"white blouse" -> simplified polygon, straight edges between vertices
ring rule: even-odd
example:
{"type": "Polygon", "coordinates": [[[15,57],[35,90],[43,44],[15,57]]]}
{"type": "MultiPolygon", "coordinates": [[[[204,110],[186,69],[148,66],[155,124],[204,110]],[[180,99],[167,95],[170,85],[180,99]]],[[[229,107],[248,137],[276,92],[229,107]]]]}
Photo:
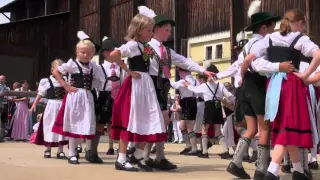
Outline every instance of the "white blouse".
{"type": "Polygon", "coordinates": [[[189,84],[197,86],[198,84],[198,82],[194,79],[192,75],[188,75],[184,78],[186,79],[182,79],[176,82],[170,82],[172,87],[172,88],[177,89],[179,90],[181,95],[181,99],[189,97],[195,97],[196,95],[195,93],[191,91],[186,87],[184,85],[185,82],[187,81],[189,84]]]}
{"type": "MultiPolygon", "coordinates": [[[[48,78],[45,78],[41,79],[39,83],[38,92],[37,94],[43,97],[45,97],[47,95],[47,91],[51,86],[49,81],[48,78]]],[[[53,86],[56,87],[61,87],[60,83],[52,76],[49,77],[52,82],[53,86]]]]}

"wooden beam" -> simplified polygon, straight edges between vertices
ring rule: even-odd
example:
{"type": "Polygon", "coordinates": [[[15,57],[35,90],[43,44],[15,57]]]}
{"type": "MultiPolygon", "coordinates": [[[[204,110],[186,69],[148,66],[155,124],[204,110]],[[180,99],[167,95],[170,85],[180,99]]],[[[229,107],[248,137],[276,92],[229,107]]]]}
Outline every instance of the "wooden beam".
{"type": "Polygon", "coordinates": [[[100,33],[99,44],[100,42],[104,36],[105,36],[109,37],[111,33],[110,30],[110,25],[111,21],[110,20],[111,16],[110,12],[110,1],[102,0],[100,0],[100,6],[99,15],[100,21],[99,19],[100,25],[100,33]]]}
{"type": "Polygon", "coordinates": [[[133,6],[132,9],[133,7],[133,14],[134,12],[133,16],[134,16],[138,13],[138,9],[136,9],[140,6],[146,5],[145,4],[145,0],[132,0],[133,4],[132,2],[133,6]]]}
{"type": "Polygon", "coordinates": [[[80,11],[79,0],[69,0],[69,14],[70,12],[69,19],[69,52],[74,52],[74,48],[76,44],[78,41],[77,35],[76,34],[79,28],[79,15],[80,11]]]}

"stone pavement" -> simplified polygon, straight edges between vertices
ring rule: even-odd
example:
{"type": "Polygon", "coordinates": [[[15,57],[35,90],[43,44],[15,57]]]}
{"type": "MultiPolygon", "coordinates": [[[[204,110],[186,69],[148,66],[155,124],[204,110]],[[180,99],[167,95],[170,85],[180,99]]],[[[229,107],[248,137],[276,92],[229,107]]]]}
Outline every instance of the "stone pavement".
{"type": "MultiPolygon", "coordinates": [[[[173,144],[167,144],[165,150],[168,158],[179,166],[178,170],[171,172],[163,172],[157,171],[150,173],[142,172],[134,173],[118,171],[114,170],[114,164],[116,156],[108,156],[103,153],[107,148],[107,144],[102,142],[99,148],[100,154],[105,163],[102,165],[95,165],[87,163],[83,158],[84,154],[81,154],[80,165],[69,165],[66,160],[48,159],[43,159],[43,147],[33,145],[28,143],[10,142],[0,143],[0,180],[167,180],[171,179],[178,180],[230,180],[234,178],[225,171],[226,168],[230,160],[222,160],[215,155],[221,150],[220,146],[214,146],[210,151],[211,154],[210,159],[200,159],[196,157],[183,156],[178,153],[183,149],[183,145],[173,144]]],[[[255,166],[252,164],[244,163],[244,166],[250,175],[253,175],[255,166]]],[[[314,179],[320,179],[320,171],[314,172],[313,171],[314,179]]],[[[292,179],[289,176],[281,176],[286,180],[292,179]]],[[[67,152],[66,147],[64,152],[67,152]]],[[[52,151],[55,153],[56,149],[52,151]]]]}

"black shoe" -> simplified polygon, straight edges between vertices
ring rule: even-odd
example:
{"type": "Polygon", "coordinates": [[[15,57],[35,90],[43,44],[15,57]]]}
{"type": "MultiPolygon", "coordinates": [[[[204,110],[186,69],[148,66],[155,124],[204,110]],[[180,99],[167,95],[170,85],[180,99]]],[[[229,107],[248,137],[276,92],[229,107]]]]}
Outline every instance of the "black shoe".
{"type": "Polygon", "coordinates": [[[209,149],[214,145],[209,141],[207,145],[208,149],[209,149]]]}
{"type": "Polygon", "coordinates": [[[65,155],[65,153],[64,152],[61,152],[57,153],[57,159],[63,159],[61,160],[68,159],[65,155]]]}
{"type": "Polygon", "coordinates": [[[184,155],[191,156],[197,156],[199,154],[198,151],[190,151],[184,155]]]}
{"type": "Polygon", "coordinates": [[[150,152],[151,154],[155,154],[156,152],[156,147],[154,146],[150,152]]]}
{"type": "Polygon", "coordinates": [[[203,154],[203,153],[199,154],[198,153],[198,158],[209,158],[209,157],[208,153],[203,154]]]}
{"type": "Polygon", "coordinates": [[[92,154],[92,151],[90,150],[88,151],[86,151],[85,158],[88,162],[95,164],[103,164],[103,163],[102,159],[97,155],[99,154],[92,154]]]}
{"type": "Polygon", "coordinates": [[[278,177],[269,172],[267,172],[263,179],[264,180],[280,180],[280,177],[278,177]]]}
{"type": "Polygon", "coordinates": [[[265,175],[265,174],[261,172],[256,170],[254,174],[254,180],[263,180],[265,175]]]}
{"type": "Polygon", "coordinates": [[[227,172],[228,172],[233,175],[241,179],[250,179],[250,175],[248,175],[245,171],[243,167],[241,168],[237,167],[232,161],[227,168],[227,172]]]}
{"type": "Polygon", "coordinates": [[[4,143],[6,141],[3,139],[4,138],[0,139],[0,143],[4,143]]]}
{"type": "Polygon", "coordinates": [[[160,170],[167,171],[177,169],[177,166],[172,163],[166,159],[161,159],[163,160],[159,161],[154,160],[153,163],[153,168],[160,170]]]}
{"type": "Polygon", "coordinates": [[[125,167],[126,163],[127,163],[129,162],[125,162],[122,164],[116,161],[115,164],[115,168],[118,170],[126,171],[133,172],[137,172],[140,170],[138,168],[132,167],[128,168],[130,167],[125,167]]]}
{"type": "Polygon", "coordinates": [[[71,164],[80,164],[77,157],[75,156],[70,156],[68,160],[68,163],[71,164]],[[72,157],[76,157],[76,160],[71,160],[71,158],[74,158],[72,157]]]}
{"type": "Polygon", "coordinates": [[[310,170],[311,171],[305,170],[304,169],[304,173],[309,177],[312,179],[312,171],[310,170]]]}
{"type": "Polygon", "coordinates": [[[127,155],[133,154],[135,152],[136,148],[135,147],[131,147],[127,150],[126,154],[127,152],[127,155]]]}
{"type": "Polygon", "coordinates": [[[178,144],[178,141],[174,141],[171,143],[175,144],[178,144]]]}
{"type": "Polygon", "coordinates": [[[222,153],[220,157],[222,158],[220,159],[231,159],[234,157],[232,156],[231,156],[229,152],[226,152],[222,153]]]}
{"type": "Polygon", "coordinates": [[[257,151],[255,151],[257,150],[253,151],[252,155],[249,160],[249,161],[247,162],[252,163],[256,162],[257,158],[257,151]]]}
{"type": "Polygon", "coordinates": [[[45,151],[44,152],[44,158],[51,158],[51,150],[47,150],[45,151]]]}
{"type": "Polygon", "coordinates": [[[182,155],[184,155],[191,151],[191,146],[190,148],[186,148],[182,151],[179,153],[182,155]]]}
{"type": "Polygon", "coordinates": [[[318,164],[318,162],[317,161],[309,163],[309,169],[314,170],[318,170],[319,169],[318,164]]]}
{"type": "Polygon", "coordinates": [[[311,180],[313,179],[304,173],[302,173],[295,171],[292,173],[292,180],[311,180]]]}
{"type": "Polygon", "coordinates": [[[109,151],[106,152],[106,155],[114,155],[115,153],[114,154],[114,150],[115,149],[111,148],[107,150],[109,151]]]}
{"type": "Polygon", "coordinates": [[[139,168],[141,168],[143,170],[148,172],[152,172],[153,169],[149,166],[148,167],[147,162],[145,165],[140,162],[144,159],[143,158],[139,159],[135,158],[135,157],[133,154],[130,158],[130,163],[135,164],[137,164],[139,168]]]}
{"type": "Polygon", "coordinates": [[[283,165],[281,169],[282,172],[285,173],[291,173],[291,169],[290,165],[283,165]]]}

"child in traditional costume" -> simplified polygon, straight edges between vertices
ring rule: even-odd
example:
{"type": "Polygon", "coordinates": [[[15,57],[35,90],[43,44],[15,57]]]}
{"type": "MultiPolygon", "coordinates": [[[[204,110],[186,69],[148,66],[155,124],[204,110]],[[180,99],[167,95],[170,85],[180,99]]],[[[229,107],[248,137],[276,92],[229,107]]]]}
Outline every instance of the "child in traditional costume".
{"type": "MultiPolygon", "coordinates": [[[[312,42],[308,37],[302,34],[305,30],[305,24],[306,22],[304,13],[301,10],[293,9],[286,12],[282,20],[280,27],[280,32],[276,32],[268,35],[254,46],[252,48],[249,55],[245,58],[241,72],[245,72],[253,61],[252,66],[254,66],[255,59],[260,58],[257,60],[266,58],[269,62],[264,62],[257,66],[256,70],[261,73],[269,73],[272,75],[268,81],[268,88],[266,98],[266,113],[264,119],[272,122],[272,142],[274,149],[272,160],[264,177],[265,180],[279,179],[278,172],[284,153],[288,150],[294,168],[293,179],[306,180],[311,179],[310,174],[304,172],[300,160],[299,148],[313,148],[311,124],[308,108],[307,95],[308,97],[307,86],[301,80],[305,80],[316,68],[320,62],[320,52],[319,47],[312,42]],[[311,63],[304,73],[282,73],[280,64],[280,70],[276,71],[270,67],[274,66],[279,66],[279,62],[287,61],[291,60],[296,72],[299,70],[301,52],[305,57],[314,57],[311,63]]],[[[288,68],[292,70],[294,68],[288,68]]]]}
{"type": "Polygon", "coordinates": [[[180,100],[178,93],[175,97],[175,101],[171,107],[170,109],[172,113],[171,116],[171,120],[173,124],[174,139],[173,142],[175,144],[184,142],[183,141],[183,137],[181,132],[179,128],[180,124],[181,112],[181,107],[179,103],[179,99],[180,100]]]}
{"type": "MultiPolygon", "coordinates": [[[[66,158],[66,157],[63,151],[63,146],[69,142],[63,136],[52,132],[52,129],[62,103],[62,99],[64,98],[65,94],[65,90],[59,83],[54,76],[48,76],[50,77],[41,79],[39,84],[37,97],[36,97],[30,110],[31,112],[35,111],[38,103],[40,102],[41,98],[46,97],[48,100],[47,104],[45,108],[43,116],[43,121],[39,124],[41,124],[40,130],[43,134],[44,145],[46,148],[44,152],[44,158],[51,158],[51,147],[58,147],[57,156],[58,159],[62,159],[66,158]]],[[[63,60],[57,59],[52,62],[51,66],[51,70],[53,70],[59,66],[63,64],[63,60]]],[[[59,76],[64,77],[60,73],[59,76]]]]}
{"type": "Polygon", "coordinates": [[[78,37],[87,37],[85,38],[81,38],[76,47],[76,59],[70,59],[68,62],[61,65],[54,69],[52,74],[65,90],[68,92],[63,101],[61,108],[52,131],[68,137],[69,137],[69,158],[68,162],[71,164],[79,164],[79,159],[76,150],[77,145],[79,144],[81,139],[87,139],[86,148],[88,152],[91,148],[91,144],[90,139],[94,139],[96,132],[96,122],[93,96],[91,92],[92,86],[94,84],[101,84],[102,78],[105,77],[96,70],[100,67],[95,62],[91,61],[96,51],[96,45],[82,31],[78,32],[78,37]],[[72,86],[65,82],[65,81],[60,74],[69,74],[69,78],[72,83],[72,86]]]}

